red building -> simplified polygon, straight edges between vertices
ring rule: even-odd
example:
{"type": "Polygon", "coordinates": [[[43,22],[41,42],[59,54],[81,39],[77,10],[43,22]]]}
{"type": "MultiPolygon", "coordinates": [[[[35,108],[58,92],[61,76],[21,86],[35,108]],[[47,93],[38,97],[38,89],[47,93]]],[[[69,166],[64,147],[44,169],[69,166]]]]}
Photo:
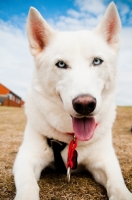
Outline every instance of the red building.
{"type": "Polygon", "coordinates": [[[0,106],[6,106],[19,107],[23,106],[25,102],[17,95],[9,89],[5,87],[5,86],[0,83],[0,106]]]}

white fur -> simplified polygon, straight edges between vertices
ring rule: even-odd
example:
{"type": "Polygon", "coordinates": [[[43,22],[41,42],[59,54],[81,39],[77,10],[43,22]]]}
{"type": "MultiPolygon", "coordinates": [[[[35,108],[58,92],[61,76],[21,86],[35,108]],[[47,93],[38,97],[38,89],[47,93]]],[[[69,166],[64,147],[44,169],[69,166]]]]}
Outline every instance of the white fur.
{"type": "MultiPolygon", "coordinates": [[[[95,130],[93,138],[87,142],[79,141],[77,149],[78,153],[78,163],[84,165],[93,175],[96,181],[103,185],[106,189],[110,200],[132,200],[132,195],[128,190],[125,185],[121,172],[113,147],[111,130],[115,117],[115,107],[116,67],[119,46],[120,20],[114,3],[111,3],[108,8],[103,19],[98,26],[92,31],[62,32],[58,32],[52,29],[41,16],[36,9],[32,8],[30,10],[27,23],[27,30],[31,52],[34,57],[36,67],[30,88],[27,95],[26,107],[27,123],[23,142],[20,148],[14,164],[14,173],[17,192],[14,200],[39,200],[39,188],[37,182],[39,179],[41,171],[54,160],[53,153],[47,142],[47,137],[56,139],[68,143],[72,140],[72,137],[66,133],[73,132],[72,121],[70,115],[76,117],[77,115],[72,105],[72,100],[82,94],[89,94],[95,97],[98,102],[93,114],[98,125],[95,130]],[[94,67],[92,64],[94,57],[101,57],[104,61],[101,65],[94,67]],[[66,62],[69,67],[66,69],[57,68],[56,63],[60,60],[66,62]]],[[[62,153],[63,160],[66,164],[68,144],[62,153]]]]}

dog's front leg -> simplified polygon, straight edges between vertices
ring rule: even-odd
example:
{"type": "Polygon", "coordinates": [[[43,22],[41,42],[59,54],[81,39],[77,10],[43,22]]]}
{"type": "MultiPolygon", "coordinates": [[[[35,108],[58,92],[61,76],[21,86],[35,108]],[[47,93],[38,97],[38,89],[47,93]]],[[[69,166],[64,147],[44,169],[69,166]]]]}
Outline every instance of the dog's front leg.
{"type": "Polygon", "coordinates": [[[14,164],[13,172],[15,177],[15,182],[17,191],[16,195],[15,200],[39,200],[39,188],[37,182],[39,179],[41,171],[51,162],[53,161],[53,155],[52,151],[47,144],[46,138],[32,129],[29,124],[28,124],[25,131],[24,140],[20,148],[14,164]]]}
{"type": "Polygon", "coordinates": [[[113,148],[111,144],[104,144],[104,148],[103,146],[99,146],[102,148],[98,148],[94,150],[93,157],[91,154],[90,163],[89,160],[86,164],[87,168],[93,175],[96,181],[103,185],[107,190],[107,195],[108,193],[109,200],[132,200],[132,193],[130,193],[128,189],[127,189],[123,179],[120,167],[113,148]]]}

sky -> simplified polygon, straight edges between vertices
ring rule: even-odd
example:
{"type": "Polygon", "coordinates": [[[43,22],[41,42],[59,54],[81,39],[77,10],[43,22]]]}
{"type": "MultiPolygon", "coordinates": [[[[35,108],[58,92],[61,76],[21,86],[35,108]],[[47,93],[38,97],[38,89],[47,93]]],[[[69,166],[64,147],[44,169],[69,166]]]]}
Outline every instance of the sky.
{"type": "MultiPolygon", "coordinates": [[[[100,22],[108,5],[112,1],[108,0],[25,0],[0,0],[0,82],[18,95],[24,100],[26,96],[26,92],[31,80],[34,68],[33,58],[30,53],[29,48],[28,42],[26,34],[26,21],[29,10],[31,6],[35,7],[41,14],[45,19],[54,29],[62,31],[67,30],[71,31],[85,29],[92,30],[100,22]]],[[[116,105],[132,105],[132,48],[132,0],[116,0],[115,3],[119,12],[122,24],[121,39],[121,47],[119,55],[118,66],[118,80],[116,100],[116,105]]]]}

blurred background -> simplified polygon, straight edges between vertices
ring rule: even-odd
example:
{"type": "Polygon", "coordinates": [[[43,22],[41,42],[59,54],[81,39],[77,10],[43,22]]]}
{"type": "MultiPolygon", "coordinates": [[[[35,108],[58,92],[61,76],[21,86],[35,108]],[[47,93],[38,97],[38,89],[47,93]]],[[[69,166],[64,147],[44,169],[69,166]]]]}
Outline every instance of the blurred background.
{"type": "MultiPolygon", "coordinates": [[[[32,75],[34,66],[33,59],[29,51],[28,43],[26,33],[26,21],[28,13],[30,6],[37,8],[41,14],[53,28],[61,31],[66,30],[73,30],[88,29],[90,30],[96,26],[102,18],[106,9],[108,5],[111,1],[109,0],[26,0],[0,0],[0,83],[1,83],[23,99],[25,100],[27,88],[31,80],[32,75]]],[[[118,81],[116,101],[117,105],[132,105],[132,38],[132,0],[116,0],[115,3],[119,12],[121,19],[122,23],[121,40],[121,48],[119,56],[118,67],[118,81]]]]}

